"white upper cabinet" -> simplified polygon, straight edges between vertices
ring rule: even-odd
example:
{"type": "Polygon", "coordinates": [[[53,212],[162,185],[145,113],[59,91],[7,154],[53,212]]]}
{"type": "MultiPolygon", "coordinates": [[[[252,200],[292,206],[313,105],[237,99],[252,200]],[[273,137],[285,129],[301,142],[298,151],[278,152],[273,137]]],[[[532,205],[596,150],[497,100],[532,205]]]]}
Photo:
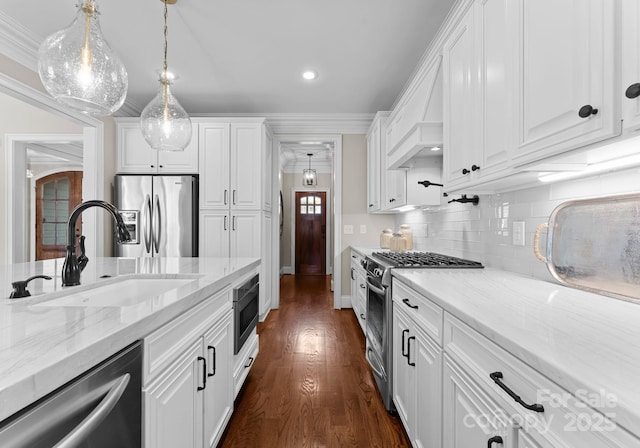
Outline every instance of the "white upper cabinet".
{"type": "Polygon", "coordinates": [[[502,175],[509,162],[509,153],[514,144],[514,70],[516,65],[515,24],[517,20],[517,2],[510,0],[477,0],[469,9],[445,42],[443,49],[444,75],[444,132],[445,150],[444,154],[445,188],[477,183],[481,180],[502,175]]]}
{"type": "Polygon", "coordinates": [[[184,151],[158,151],[151,148],[142,135],[139,118],[116,118],[117,140],[117,173],[146,174],[185,174],[198,172],[198,123],[192,123],[192,139],[184,151]]]}
{"type": "MultiPolygon", "coordinates": [[[[207,120],[200,123],[199,138],[201,183],[200,208],[212,209],[261,210],[269,190],[266,186],[272,181],[270,174],[269,158],[270,142],[270,135],[262,121],[219,122],[214,120],[207,120]]],[[[271,204],[264,203],[264,207],[271,204]]]]}
{"type": "Polygon", "coordinates": [[[444,119],[444,171],[446,184],[452,183],[469,176],[472,162],[478,153],[477,126],[478,110],[477,73],[474,69],[476,65],[474,26],[474,9],[470,8],[466,14],[453,30],[444,44],[443,51],[444,119]]]}
{"type": "Polygon", "coordinates": [[[635,131],[640,129],[640,2],[637,0],[622,0],[622,49],[621,54],[622,74],[621,89],[623,121],[624,131],[635,131]]]}
{"type": "Polygon", "coordinates": [[[521,28],[519,34],[520,55],[519,118],[520,127],[517,148],[512,155],[517,165],[538,160],[611,137],[620,132],[620,115],[616,90],[615,10],[617,2],[605,0],[520,0],[522,7],[521,28]]]}
{"type": "Polygon", "coordinates": [[[382,116],[379,112],[374,119],[367,136],[367,209],[368,213],[380,211],[381,191],[381,184],[380,180],[381,172],[381,152],[382,116]]]}

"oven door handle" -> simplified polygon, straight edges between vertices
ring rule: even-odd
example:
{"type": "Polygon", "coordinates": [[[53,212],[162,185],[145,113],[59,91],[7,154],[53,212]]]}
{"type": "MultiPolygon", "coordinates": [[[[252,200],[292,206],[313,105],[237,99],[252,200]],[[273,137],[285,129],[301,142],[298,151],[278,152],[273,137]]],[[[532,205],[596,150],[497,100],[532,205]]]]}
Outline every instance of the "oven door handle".
{"type": "Polygon", "coordinates": [[[366,357],[368,363],[377,376],[381,378],[385,378],[384,374],[380,369],[375,366],[369,354],[373,352],[373,350],[370,346],[367,350],[366,357]]]}
{"type": "Polygon", "coordinates": [[[367,279],[367,286],[376,293],[382,296],[386,296],[386,292],[382,289],[381,289],[374,285],[367,279]]]}
{"type": "Polygon", "coordinates": [[[96,408],[75,428],[62,439],[54,448],[69,448],[77,446],[105,419],[116,405],[124,392],[130,380],[130,374],[127,373],[113,382],[109,391],[96,408]]]}

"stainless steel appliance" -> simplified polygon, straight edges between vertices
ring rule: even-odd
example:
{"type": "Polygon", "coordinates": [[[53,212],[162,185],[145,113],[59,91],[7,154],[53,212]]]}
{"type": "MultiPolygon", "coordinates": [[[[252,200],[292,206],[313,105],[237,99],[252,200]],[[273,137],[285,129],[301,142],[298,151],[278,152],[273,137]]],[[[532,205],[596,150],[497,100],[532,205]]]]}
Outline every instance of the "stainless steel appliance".
{"type": "Polygon", "coordinates": [[[233,291],[234,325],[234,354],[238,354],[246,340],[247,340],[256,326],[258,321],[259,307],[259,275],[257,274],[233,291]]]}
{"type": "Polygon", "coordinates": [[[137,342],[13,416],[0,423],[0,445],[4,448],[109,448],[113,447],[126,448],[139,448],[142,444],[142,395],[141,391],[142,371],[142,343],[137,342]]]}
{"type": "Polygon", "coordinates": [[[365,258],[364,266],[367,273],[367,303],[366,326],[366,357],[371,367],[380,393],[387,410],[395,411],[392,399],[392,334],[393,310],[391,294],[391,269],[406,268],[483,268],[482,264],[474,261],[428,252],[375,252],[365,258]]]}
{"type": "Polygon", "coordinates": [[[114,182],[115,204],[122,216],[132,239],[128,243],[115,245],[114,250],[117,256],[130,257],[149,257],[156,256],[179,257],[194,257],[198,255],[198,175],[117,175],[114,182]]]}

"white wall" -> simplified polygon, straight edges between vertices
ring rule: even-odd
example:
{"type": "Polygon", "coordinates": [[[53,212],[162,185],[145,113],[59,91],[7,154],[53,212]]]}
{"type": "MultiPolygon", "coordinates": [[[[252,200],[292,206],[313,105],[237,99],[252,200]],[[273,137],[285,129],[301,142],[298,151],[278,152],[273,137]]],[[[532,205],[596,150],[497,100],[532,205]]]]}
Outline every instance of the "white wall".
{"type": "MultiPolygon", "coordinates": [[[[560,204],[569,200],[619,194],[640,192],[640,169],[636,168],[613,173],[609,173],[582,179],[542,185],[538,187],[500,194],[481,196],[479,205],[452,203],[429,209],[405,213],[396,217],[396,227],[403,223],[408,223],[414,232],[414,250],[431,251],[481,261],[485,266],[497,268],[549,281],[554,281],[543,263],[535,258],[533,250],[534,233],[538,225],[547,221],[554,208],[560,204]],[[511,233],[514,221],[525,221],[525,246],[513,246],[511,233]]],[[[543,255],[546,238],[541,238],[540,244],[543,255]]]]}

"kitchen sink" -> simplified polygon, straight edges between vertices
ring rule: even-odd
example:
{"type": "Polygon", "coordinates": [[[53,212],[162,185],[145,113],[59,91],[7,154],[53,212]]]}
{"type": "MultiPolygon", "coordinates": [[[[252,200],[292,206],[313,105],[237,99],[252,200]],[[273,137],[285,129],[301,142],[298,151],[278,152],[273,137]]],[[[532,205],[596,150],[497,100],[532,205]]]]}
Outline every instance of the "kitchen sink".
{"type": "Polygon", "coordinates": [[[136,277],[116,278],[109,281],[105,284],[99,285],[65,295],[56,297],[33,304],[33,306],[58,307],[123,307],[132,306],[142,303],[169,291],[179,288],[197,280],[198,276],[182,277],[136,277]]]}

